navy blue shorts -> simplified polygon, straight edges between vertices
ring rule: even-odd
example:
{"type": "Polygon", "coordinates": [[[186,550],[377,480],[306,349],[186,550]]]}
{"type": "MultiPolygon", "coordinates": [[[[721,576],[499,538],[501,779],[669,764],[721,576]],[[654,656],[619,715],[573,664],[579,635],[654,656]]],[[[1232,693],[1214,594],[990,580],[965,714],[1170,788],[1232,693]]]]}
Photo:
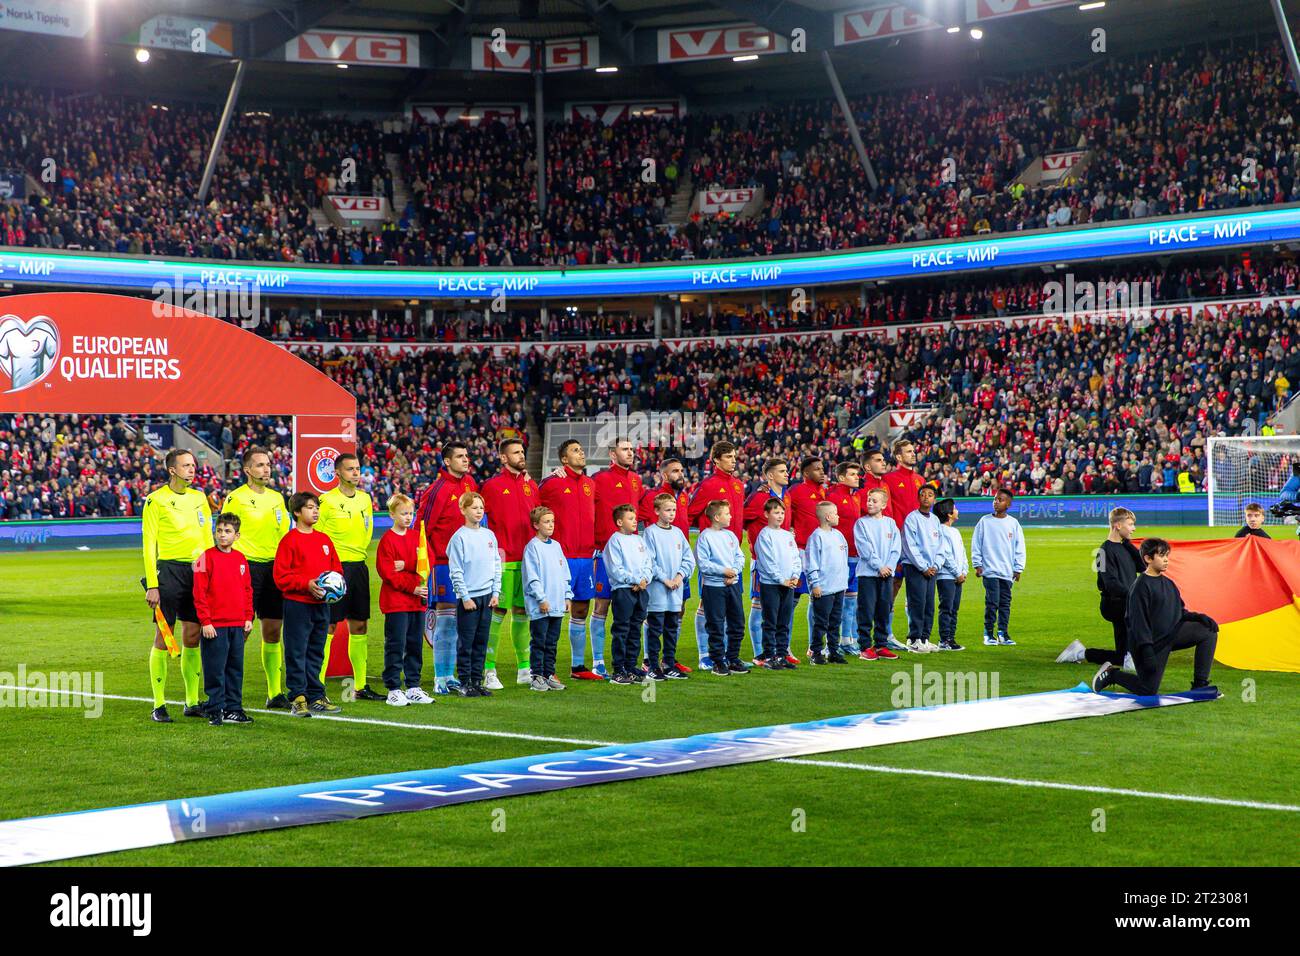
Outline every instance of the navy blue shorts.
{"type": "Polygon", "coordinates": [[[576,602],[585,602],[597,597],[609,598],[610,594],[607,578],[605,585],[605,589],[602,593],[597,591],[593,580],[593,566],[596,562],[590,558],[568,558],[568,564],[572,584],[573,596],[572,600],[576,602]]]}

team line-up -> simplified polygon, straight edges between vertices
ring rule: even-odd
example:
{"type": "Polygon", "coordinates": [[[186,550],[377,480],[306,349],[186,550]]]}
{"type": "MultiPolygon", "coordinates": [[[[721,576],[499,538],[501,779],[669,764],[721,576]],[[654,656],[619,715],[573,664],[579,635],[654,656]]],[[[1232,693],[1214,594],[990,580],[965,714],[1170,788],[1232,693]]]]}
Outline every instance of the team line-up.
{"type": "MultiPolygon", "coordinates": [[[[661,460],[657,487],[647,488],[634,470],[635,447],[625,439],[609,447],[609,466],[588,476],[585,450],[576,439],[559,446],[560,467],[538,483],[527,473],[522,440],[500,442],[501,471],[480,486],[469,473],[469,447],[456,440],[443,446],[440,474],[414,499],[398,493],[386,502],[394,525],[380,540],[376,556],[384,630],[384,695],[367,685],[373,501],[362,488],[358,456],[341,454],[334,463],[339,486],[320,496],[299,491],[288,500],[269,486],[272,456],[256,446],[241,456],[246,483],[229,494],[214,527],[208,499],[194,487],[195,458],[181,449],[167,453],[168,483],[147,496],[142,519],[146,598],[157,624],[150,662],[155,722],[171,723],[164,701],[169,655],[180,655],[187,716],[206,717],[213,725],[252,723],[242,706],[244,642],[260,617],[268,707],[300,716],[339,712],[323,686],[335,626],[346,621],[353,680],[347,699],[402,706],[435,702],[421,686],[424,642],[433,646],[434,694],[484,698],[503,688],[496,667],[496,648],[507,618],[518,665],[516,683],[540,692],[565,690],[555,673],[560,624],[567,615],[572,678],[626,685],[686,678],[694,669],[677,658],[678,636],[695,575],[697,668],[719,677],[747,675],[753,666],[778,672],[800,665],[790,645],[795,605],[808,594],[809,665],[897,659],[897,652],[962,651],[955,635],[963,585],[972,569],[985,585],[984,645],[1010,645],[1011,592],[1026,566],[1025,537],[1004,489],[973,531],[968,561],[952,499],[936,500],[936,490],[915,471],[916,449],[908,439],[895,443],[891,471],[881,450],[835,466],[832,483],[821,458],[805,458],[793,485],[784,459],[763,462],[763,486],[746,497],[733,444],[719,440],[710,451],[712,471],[689,493],[681,460],[661,460]],[[749,630],[752,654],[744,654],[745,537],[751,554],[749,630]],[[907,642],[892,635],[893,607],[899,590],[905,591],[907,642]],[[938,609],[938,642],[930,642],[938,609]],[[181,644],[171,635],[180,620],[181,644]]],[[[1118,684],[1136,693],[1155,693],[1172,649],[1196,648],[1195,685],[1207,686],[1218,625],[1188,611],[1167,576],[1168,544],[1155,538],[1133,548],[1133,513],[1117,508],[1111,516],[1112,571],[1098,574],[1102,616],[1115,628],[1115,651],[1089,651],[1076,641],[1057,660],[1101,662],[1094,688],[1118,684]]]]}

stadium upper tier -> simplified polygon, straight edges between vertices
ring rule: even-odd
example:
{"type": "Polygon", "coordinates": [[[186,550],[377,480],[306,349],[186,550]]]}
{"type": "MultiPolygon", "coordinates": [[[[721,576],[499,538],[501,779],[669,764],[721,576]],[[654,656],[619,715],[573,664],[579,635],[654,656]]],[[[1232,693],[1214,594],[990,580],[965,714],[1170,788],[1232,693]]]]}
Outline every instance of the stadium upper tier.
{"type": "MultiPolygon", "coordinates": [[[[1285,204],[1300,201],[1299,146],[1290,136],[1296,104],[1276,45],[1224,55],[1201,48],[1157,61],[1115,57],[1084,71],[1024,74],[1004,84],[949,84],[860,97],[851,102],[881,185],[871,191],[832,100],[774,106],[747,114],[627,119],[608,127],[589,121],[546,124],[546,212],[537,211],[535,136],[531,125],[381,125],[319,114],[244,114],[233,122],[208,202],[195,199],[217,109],[0,87],[0,169],[21,169],[45,190],[0,204],[0,238],[9,246],[174,258],[345,265],[503,269],[788,256],[942,239],[951,240],[1285,204]],[[318,225],[311,212],[330,194],[394,196],[411,196],[382,229],[370,232],[318,225]],[[670,219],[677,194],[710,187],[762,187],[766,203],[755,215],[670,219]],[[1017,180],[1034,158],[1063,148],[1088,155],[1085,173],[1056,189],[1025,189],[1017,180]]],[[[771,277],[773,286],[872,278],[870,270],[842,274],[825,260],[804,275],[771,277]]],[[[1125,245],[1110,255],[1207,247],[1177,235],[1152,241],[1139,229],[1145,248],[1125,245]]],[[[374,292],[435,296],[455,289],[391,287],[376,278],[374,292]]],[[[1259,227],[1250,235],[1210,236],[1227,241],[1292,239],[1259,227]]],[[[585,288],[572,270],[557,295],[603,294],[585,288]]],[[[1012,264],[1013,245],[995,258],[968,260],[964,267],[1012,264]]],[[[656,270],[605,278],[619,283],[661,273],[656,270]]],[[[326,283],[293,291],[331,295],[326,283]]]]}

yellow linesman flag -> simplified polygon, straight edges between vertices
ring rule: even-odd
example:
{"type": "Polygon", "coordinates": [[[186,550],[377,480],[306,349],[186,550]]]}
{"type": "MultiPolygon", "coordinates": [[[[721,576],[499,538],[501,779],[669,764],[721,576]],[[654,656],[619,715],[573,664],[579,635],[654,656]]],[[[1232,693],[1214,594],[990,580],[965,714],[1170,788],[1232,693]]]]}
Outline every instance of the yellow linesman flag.
{"type": "Polygon", "coordinates": [[[161,606],[154,609],[156,622],[165,644],[170,658],[179,657],[181,652],[173,633],[162,611],[161,606]]]}

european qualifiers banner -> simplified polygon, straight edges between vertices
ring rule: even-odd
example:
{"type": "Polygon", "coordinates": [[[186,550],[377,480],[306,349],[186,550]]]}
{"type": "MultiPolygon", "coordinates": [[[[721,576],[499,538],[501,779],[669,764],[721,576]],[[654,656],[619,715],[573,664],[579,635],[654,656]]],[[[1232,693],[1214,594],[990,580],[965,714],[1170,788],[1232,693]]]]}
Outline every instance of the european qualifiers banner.
{"type": "Polygon", "coordinates": [[[179,799],[0,822],[0,866],[23,865],[250,832],[346,820],[735,765],[1215,700],[1220,694],[1214,687],[1178,694],[1143,697],[1093,692],[1081,683],[1071,689],[1002,698],[985,699],[640,743],[606,745],[592,749],[489,761],[473,764],[179,799]]]}
{"type": "Polygon", "coordinates": [[[324,297],[445,299],[503,294],[518,299],[600,297],[797,287],[916,277],[1217,249],[1300,240],[1300,204],[1242,213],[1158,218],[1123,224],[1112,223],[945,242],[913,243],[823,255],[629,266],[555,267],[531,270],[466,270],[237,265],[199,260],[161,260],[112,255],[86,255],[13,249],[0,250],[0,281],[46,287],[60,286],[153,292],[193,287],[253,290],[268,295],[307,295],[324,297]]]}

